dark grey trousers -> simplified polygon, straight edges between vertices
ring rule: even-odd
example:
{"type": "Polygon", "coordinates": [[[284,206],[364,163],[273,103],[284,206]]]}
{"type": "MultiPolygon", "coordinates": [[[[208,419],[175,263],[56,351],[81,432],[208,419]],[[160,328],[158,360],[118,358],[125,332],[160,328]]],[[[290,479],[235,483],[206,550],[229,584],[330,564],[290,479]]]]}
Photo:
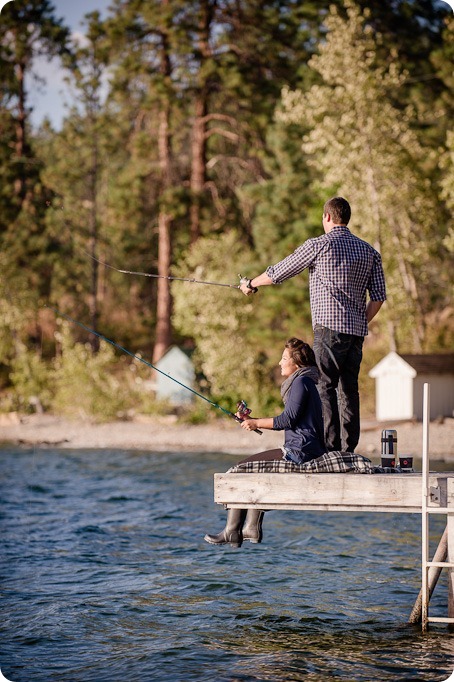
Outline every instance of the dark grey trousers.
{"type": "Polygon", "coordinates": [[[360,405],[358,385],[358,378],[362,357],[363,337],[333,331],[320,325],[316,325],[314,332],[314,343],[313,348],[320,374],[320,381],[317,385],[322,403],[325,434],[325,442],[327,451],[341,451],[354,452],[359,440],[360,432],[360,405]]]}

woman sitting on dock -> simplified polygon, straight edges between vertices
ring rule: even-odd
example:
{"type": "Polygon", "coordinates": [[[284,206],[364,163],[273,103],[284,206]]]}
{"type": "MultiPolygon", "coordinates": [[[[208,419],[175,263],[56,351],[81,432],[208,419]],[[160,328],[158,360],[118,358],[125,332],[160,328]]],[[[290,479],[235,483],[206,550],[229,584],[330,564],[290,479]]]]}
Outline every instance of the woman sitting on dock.
{"type": "MultiPolygon", "coordinates": [[[[291,338],[286,343],[279,363],[284,380],[281,386],[281,394],[284,404],[284,410],[278,417],[247,418],[242,421],[241,427],[249,431],[260,429],[285,430],[285,438],[283,448],[270,450],[253,455],[239,462],[279,460],[283,459],[298,464],[302,464],[320,456],[325,453],[322,408],[316,384],[319,376],[314,353],[310,345],[297,338],[291,338]]],[[[205,542],[217,545],[229,544],[233,547],[240,547],[244,539],[258,544],[262,539],[262,526],[264,511],[255,509],[232,509],[228,510],[227,522],[223,531],[216,535],[205,535],[205,542]]]]}

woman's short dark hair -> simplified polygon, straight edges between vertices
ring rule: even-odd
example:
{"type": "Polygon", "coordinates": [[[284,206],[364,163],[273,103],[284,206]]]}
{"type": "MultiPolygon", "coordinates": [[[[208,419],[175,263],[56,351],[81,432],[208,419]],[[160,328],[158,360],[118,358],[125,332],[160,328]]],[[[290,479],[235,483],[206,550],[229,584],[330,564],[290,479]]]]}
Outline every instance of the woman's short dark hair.
{"type": "Polygon", "coordinates": [[[316,366],[315,356],[313,350],[309,344],[297,338],[293,337],[286,342],[285,347],[288,350],[291,357],[294,362],[298,367],[311,366],[316,366]]]}

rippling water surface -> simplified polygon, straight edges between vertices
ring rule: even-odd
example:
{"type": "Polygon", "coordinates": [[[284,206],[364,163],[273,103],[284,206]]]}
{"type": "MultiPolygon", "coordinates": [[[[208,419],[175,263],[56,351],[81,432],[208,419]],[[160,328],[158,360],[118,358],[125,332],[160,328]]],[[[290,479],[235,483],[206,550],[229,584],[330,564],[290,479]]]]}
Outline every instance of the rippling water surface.
{"type": "MultiPolygon", "coordinates": [[[[225,455],[110,451],[36,450],[32,451],[0,449],[2,550],[1,557],[2,603],[0,669],[10,682],[134,682],[139,681],[262,682],[412,680],[445,680],[454,670],[454,641],[445,626],[436,626],[424,637],[418,627],[406,623],[420,586],[420,516],[410,515],[273,511],[265,515],[263,545],[246,544],[239,550],[209,546],[203,540],[204,533],[222,529],[226,513],[213,502],[213,472],[224,471],[239,458],[225,455]]],[[[430,614],[445,615],[447,579],[436,587],[430,614]]],[[[443,529],[443,516],[431,519],[434,546],[443,529]]]]}

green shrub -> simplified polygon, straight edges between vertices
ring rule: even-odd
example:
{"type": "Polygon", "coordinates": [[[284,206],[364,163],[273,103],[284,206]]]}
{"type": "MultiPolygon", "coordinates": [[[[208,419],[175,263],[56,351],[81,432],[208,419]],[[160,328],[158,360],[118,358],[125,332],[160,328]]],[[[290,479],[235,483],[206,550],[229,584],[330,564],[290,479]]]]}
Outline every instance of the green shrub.
{"type": "Polygon", "coordinates": [[[36,352],[26,348],[25,344],[19,343],[16,347],[16,355],[11,361],[11,369],[9,377],[14,390],[11,394],[10,407],[23,412],[33,412],[37,403],[45,410],[50,406],[52,399],[52,392],[50,386],[52,382],[49,371],[44,362],[36,352]]]}
{"type": "MultiPolygon", "coordinates": [[[[196,348],[193,359],[197,372],[206,379],[208,386],[202,393],[220,396],[221,404],[227,401],[229,410],[240,398],[250,402],[255,413],[261,410],[269,395],[277,392],[269,377],[269,369],[261,349],[249,342],[251,319],[257,314],[256,301],[248,300],[237,290],[212,287],[174,282],[172,289],[174,300],[174,310],[173,323],[180,333],[194,339],[196,348]]],[[[253,256],[234,232],[215,236],[201,238],[188,252],[185,260],[179,263],[179,275],[216,282],[225,281],[225,262],[227,253],[231,272],[243,272],[253,256]]]]}
{"type": "Polygon", "coordinates": [[[131,400],[130,393],[124,383],[115,377],[114,372],[117,361],[113,350],[109,345],[102,343],[98,352],[93,354],[89,344],[73,343],[67,323],[63,323],[61,332],[57,333],[57,339],[61,345],[60,355],[54,361],[54,377],[55,393],[52,403],[54,412],[78,417],[89,418],[95,417],[106,420],[118,417],[119,412],[128,410],[131,406],[131,400]]]}

